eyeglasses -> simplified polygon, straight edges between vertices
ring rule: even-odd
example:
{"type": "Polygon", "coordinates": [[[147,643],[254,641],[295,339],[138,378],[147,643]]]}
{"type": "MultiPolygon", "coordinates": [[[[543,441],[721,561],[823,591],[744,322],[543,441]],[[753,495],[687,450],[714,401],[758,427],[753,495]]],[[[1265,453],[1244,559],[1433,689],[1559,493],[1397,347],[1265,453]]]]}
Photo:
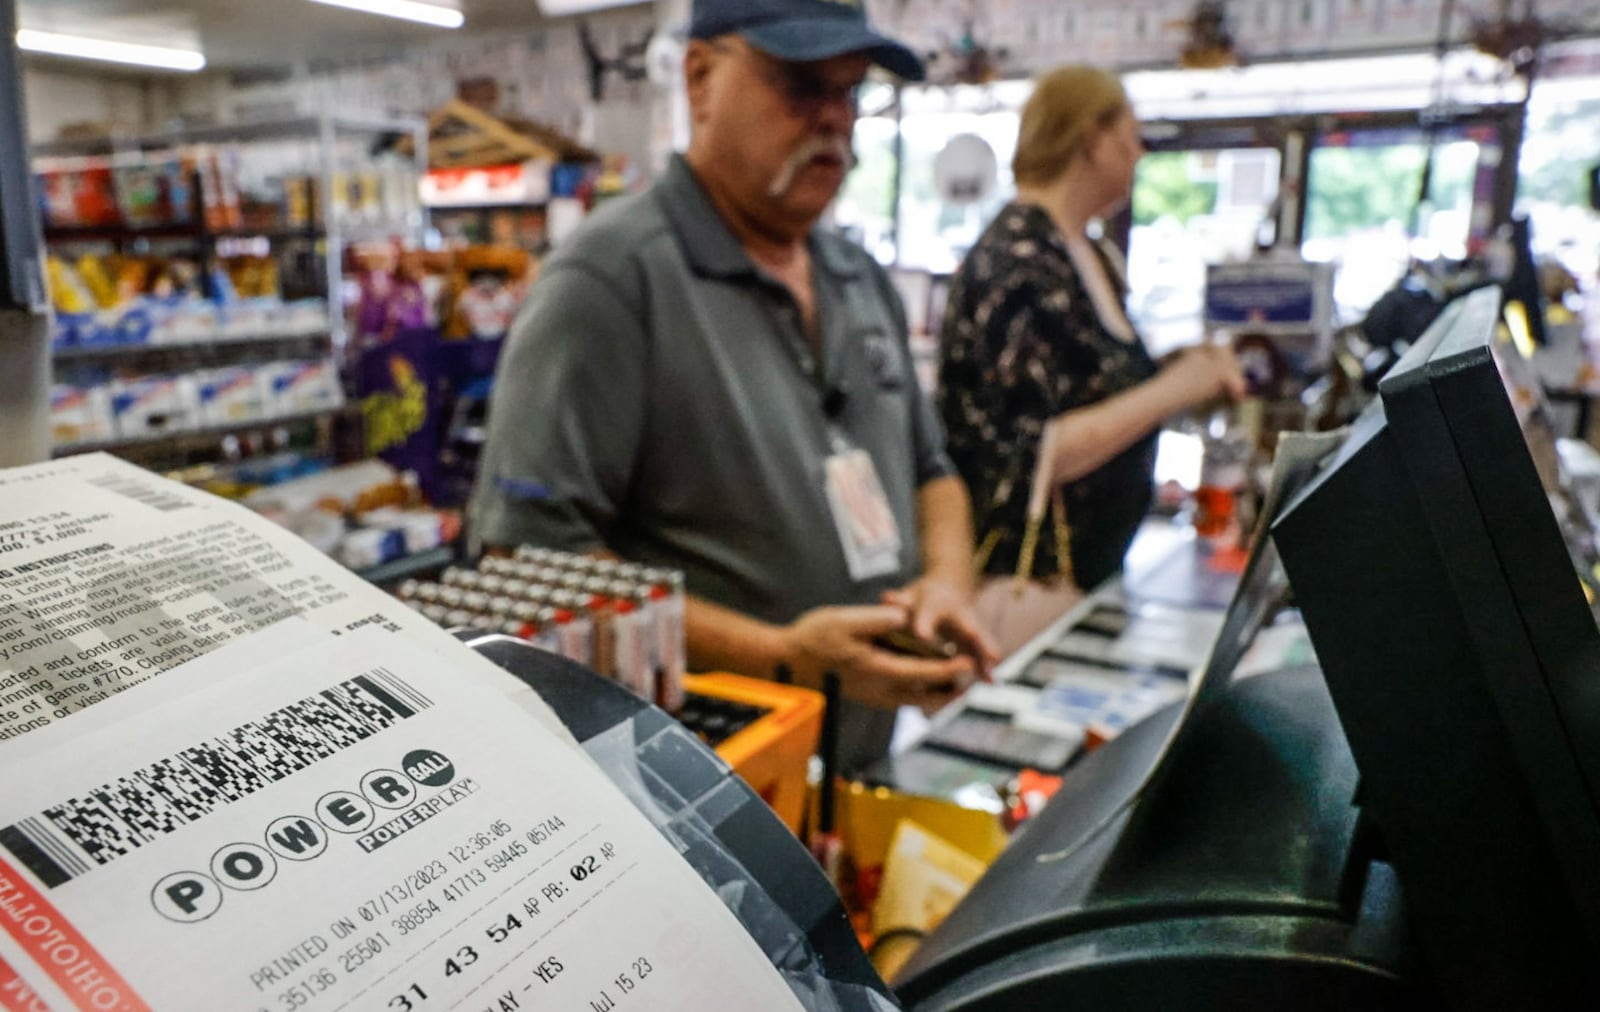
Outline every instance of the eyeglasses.
{"type": "MultiPolygon", "coordinates": [[[[816,64],[778,60],[744,43],[743,47],[755,65],[758,74],[767,85],[782,95],[790,111],[797,116],[807,116],[826,106],[844,103],[853,112],[857,107],[863,80],[857,79],[847,84],[831,82],[816,64]]],[[[720,51],[727,51],[731,48],[728,43],[719,42],[713,45],[720,51]]]]}

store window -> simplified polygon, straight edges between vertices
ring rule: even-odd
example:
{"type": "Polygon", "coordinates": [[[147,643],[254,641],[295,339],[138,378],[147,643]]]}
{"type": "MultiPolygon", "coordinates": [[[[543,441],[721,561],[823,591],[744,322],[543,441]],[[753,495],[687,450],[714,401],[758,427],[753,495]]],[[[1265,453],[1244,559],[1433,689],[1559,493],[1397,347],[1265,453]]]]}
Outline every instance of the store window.
{"type": "Polygon", "coordinates": [[[894,197],[897,168],[895,154],[896,122],[891,116],[871,116],[858,119],[854,132],[853,147],[857,162],[833,208],[834,223],[852,239],[869,251],[881,264],[890,265],[895,261],[894,197]]]}
{"type": "Polygon", "coordinates": [[[1185,150],[1180,148],[1151,151],[1139,164],[1132,199],[1132,221],[1128,245],[1129,311],[1148,345],[1156,355],[1200,339],[1203,323],[1203,300],[1206,265],[1242,259],[1250,255],[1264,221],[1270,218],[1278,189],[1280,154],[1276,149],[1254,147],[1217,150],[1185,150]]]}
{"type": "MultiPolygon", "coordinates": [[[[1489,228],[1493,171],[1501,149],[1495,124],[1450,125],[1437,133],[1432,189],[1418,226],[1416,199],[1429,138],[1418,124],[1418,108],[1500,108],[1520,98],[1521,83],[1499,74],[1496,60],[1462,50],[1441,59],[1427,53],[1317,60],[1205,71],[1158,70],[1127,73],[1123,79],[1138,114],[1147,124],[1174,126],[1178,132],[1152,144],[1136,182],[1129,239],[1130,309],[1150,345],[1162,350],[1199,337],[1205,265],[1248,256],[1278,197],[1284,122],[1336,124],[1315,140],[1307,173],[1305,253],[1311,259],[1339,263],[1336,297],[1344,320],[1357,319],[1399,277],[1409,257],[1459,256],[1489,228]]],[[[1000,206],[1015,193],[1009,170],[1019,112],[1033,85],[1026,79],[975,86],[903,88],[895,104],[864,105],[854,138],[860,163],[835,206],[835,220],[884,263],[938,274],[952,271],[1000,206]],[[933,161],[951,137],[976,133],[993,147],[1001,170],[996,190],[978,204],[951,206],[939,198],[933,182],[933,161]]]]}
{"type": "Polygon", "coordinates": [[[1428,193],[1420,192],[1430,147],[1428,131],[1415,126],[1338,129],[1320,134],[1310,155],[1302,251],[1308,260],[1337,263],[1334,299],[1342,320],[1357,320],[1402,276],[1410,260],[1464,259],[1487,234],[1491,219],[1491,191],[1485,177],[1491,176],[1501,156],[1497,130],[1491,123],[1440,127],[1431,139],[1433,166],[1428,193]]]}
{"type": "Polygon", "coordinates": [[[900,200],[901,264],[938,273],[952,273],[988,223],[1016,191],[1009,167],[1015,150],[1017,114],[1011,109],[985,113],[955,113],[909,116],[903,122],[905,169],[900,200]],[[952,137],[966,133],[981,137],[994,151],[999,167],[998,183],[984,200],[961,205],[947,204],[936,191],[933,168],[936,157],[952,137]]]}
{"type": "Polygon", "coordinates": [[[1534,255],[1558,263],[1585,289],[1592,287],[1600,274],[1600,216],[1589,204],[1589,171],[1600,163],[1600,77],[1588,76],[1538,82],[1530,98],[1520,160],[1516,208],[1529,216],[1534,255]]]}
{"type": "Polygon", "coordinates": [[[940,274],[951,273],[1001,206],[1015,194],[1009,166],[1014,152],[1019,108],[1031,89],[1030,81],[1007,81],[984,86],[908,88],[900,92],[901,115],[897,126],[892,108],[878,115],[864,115],[857,121],[854,140],[858,163],[833,210],[836,223],[856,238],[883,263],[940,274]],[[973,133],[992,147],[999,167],[997,185],[982,201],[954,206],[941,198],[934,183],[934,161],[952,137],[973,133]],[[901,145],[898,220],[894,204],[896,162],[894,148],[897,128],[901,145]]]}

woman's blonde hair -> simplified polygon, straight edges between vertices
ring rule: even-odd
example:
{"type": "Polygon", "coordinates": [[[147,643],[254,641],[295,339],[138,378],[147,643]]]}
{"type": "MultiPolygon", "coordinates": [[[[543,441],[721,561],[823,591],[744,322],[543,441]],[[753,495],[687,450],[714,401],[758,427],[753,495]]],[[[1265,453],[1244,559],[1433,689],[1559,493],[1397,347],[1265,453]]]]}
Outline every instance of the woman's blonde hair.
{"type": "Polygon", "coordinates": [[[1072,65],[1058,68],[1041,76],[1021,113],[1018,138],[1012,165],[1015,182],[1024,185],[1043,185],[1058,177],[1074,157],[1083,150],[1094,133],[1111,125],[1132,107],[1117,75],[1094,67],[1072,65]]]}

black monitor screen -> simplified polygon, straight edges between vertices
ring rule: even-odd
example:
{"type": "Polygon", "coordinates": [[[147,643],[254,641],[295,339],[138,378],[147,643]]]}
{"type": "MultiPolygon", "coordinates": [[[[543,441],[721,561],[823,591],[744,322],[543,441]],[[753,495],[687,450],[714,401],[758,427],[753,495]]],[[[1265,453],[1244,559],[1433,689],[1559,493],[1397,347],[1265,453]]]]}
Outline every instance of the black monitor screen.
{"type": "Polygon", "coordinates": [[[1594,963],[1600,947],[1600,824],[1587,772],[1600,755],[1600,700],[1584,716],[1564,711],[1588,683],[1577,671],[1581,618],[1600,662],[1600,643],[1518,420],[1489,349],[1498,323],[1498,295],[1487,289],[1452,305],[1382,382],[1383,398],[1359,420],[1336,459],[1284,511],[1272,529],[1362,777],[1361,803],[1375,822],[1402,882],[1411,919],[1434,976],[1454,1004],[1467,1008],[1572,1007],[1576,996],[1600,994],[1594,963]],[[1560,616],[1524,610],[1528,594],[1560,616]],[[1501,550],[1525,553],[1509,569],[1501,550]],[[1516,588],[1524,575],[1540,586],[1516,588]]]}
{"type": "MultiPolygon", "coordinates": [[[[1587,589],[1586,596],[1593,601],[1600,590],[1600,544],[1592,520],[1562,478],[1557,428],[1541,380],[1529,359],[1532,349],[1524,351],[1509,333],[1501,332],[1485,345],[1495,364],[1514,417],[1578,576],[1587,589]]],[[[1463,349],[1476,356],[1469,361],[1481,367],[1482,355],[1463,349]]]]}

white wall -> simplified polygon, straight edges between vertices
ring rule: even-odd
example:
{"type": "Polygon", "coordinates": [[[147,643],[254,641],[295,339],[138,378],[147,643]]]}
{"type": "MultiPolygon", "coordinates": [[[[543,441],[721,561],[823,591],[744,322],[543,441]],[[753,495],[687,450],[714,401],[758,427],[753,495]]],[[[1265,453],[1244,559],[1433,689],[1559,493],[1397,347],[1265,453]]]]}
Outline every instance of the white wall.
{"type": "MultiPolygon", "coordinates": [[[[1196,0],[922,0],[868,0],[870,12],[880,26],[920,50],[950,54],[967,36],[989,49],[1005,49],[1002,76],[1024,76],[1067,62],[1122,68],[1174,68],[1189,33],[1188,22],[1196,0]]],[[[1230,31],[1240,56],[1252,61],[1371,52],[1426,51],[1434,47],[1444,0],[1230,0],[1225,6],[1230,31]]],[[[1595,0],[1536,0],[1535,11],[1570,32],[1600,34],[1600,3],[1595,0]]],[[[1502,4],[1497,0],[1455,0],[1450,22],[1452,42],[1463,45],[1475,18],[1491,18],[1502,4]]],[[[945,56],[929,68],[936,81],[950,74],[955,61],[945,56]]],[[[1524,4],[1510,5],[1518,13],[1524,4]]]]}
{"type": "MultiPolygon", "coordinates": [[[[244,80],[211,73],[191,80],[175,98],[169,112],[208,114],[220,122],[311,115],[333,111],[352,116],[423,116],[455,97],[458,79],[487,77],[498,81],[503,113],[532,119],[579,139],[591,122],[588,74],[573,18],[514,32],[454,34],[428,47],[353,53],[346,59],[299,64],[276,80],[244,80]]],[[[637,7],[592,15],[589,19],[602,55],[613,56],[622,44],[642,41],[655,25],[651,10],[637,7]]],[[[647,109],[651,99],[648,85],[623,83],[616,75],[607,75],[605,106],[616,106],[599,119],[602,124],[625,124],[629,132],[639,131],[639,121],[632,108],[647,109]]]]}
{"type": "MultiPolygon", "coordinates": [[[[594,110],[575,19],[567,17],[518,31],[454,33],[427,47],[352,52],[338,61],[299,62],[274,80],[234,78],[224,73],[102,80],[77,70],[29,70],[25,76],[32,137],[49,138],[64,123],[96,120],[145,129],[179,116],[216,122],[312,115],[334,110],[351,115],[424,115],[453,97],[460,77],[492,77],[500,83],[504,112],[535,120],[604,149],[638,148],[627,152],[655,165],[681,129],[668,98],[648,84],[626,84],[610,75],[603,108],[594,110]]],[[[966,38],[1002,51],[1001,76],[1020,77],[1066,61],[1125,67],[1175,67],[1193,0],[868,0],[869,12],[878,26],[922,51],[944,53],[929,67],[934,81],[948,80],[955,62],[947,55],[966,38]]],[[[1227,6],[1240,52],[1256,60],[1358,51],[1432,48],[1441,0],[1234,0],[1227,6]]],[[[602,53],[609,56],[655,29],[682,28],[688,18],[686,0],[656,0],[655,9],[637,5],[589,16],[602,53]]],[[[1600,32],[1600,0],[1540,0],[1539,11],[1590,33],[1600,32]]],[[[1462,0],[1452,21],[1459,40],[1473,15],[1493,10],[1495,0],[1462,0]]]]}
{"type": "Polygon", "coordinates": [[[31,143],[54,139],[63,126],[88,123],[108,124],[133,129],[148,125],[152,86],[136,78],[122,77],[102,77],[76,70],[24,68],[23,87],[31,143]]]}

